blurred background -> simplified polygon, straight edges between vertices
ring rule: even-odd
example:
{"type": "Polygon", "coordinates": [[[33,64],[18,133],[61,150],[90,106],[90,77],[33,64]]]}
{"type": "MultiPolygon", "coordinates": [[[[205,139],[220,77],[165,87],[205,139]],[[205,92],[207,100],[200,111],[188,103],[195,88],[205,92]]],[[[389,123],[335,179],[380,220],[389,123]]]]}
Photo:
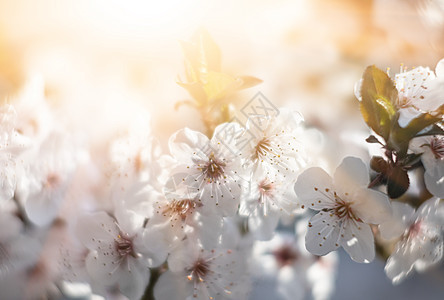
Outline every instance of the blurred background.
{"type": "MultiPolygon", "coordinates": [[[[236,75],[250,75],[262,79],[264,83],[240,93],[234,104],[239,109],[259,91],[278,107],[286,106],[301,112],[309,125],[315,126],[323,131],[332,150],[330,160],[333,167],[346,155],[366,156],[365,142],[366,126],[362,120],[354,93],[354,87],[366,66],[373,64],[382,69],[390,68],[390,74],[394,75],[403,63],[406,67],[428,66],[432,69],[444,55],[444,0],[280,0],[237,1],[171,0],[156,1],[144,0],[39,0],[0,0],[0,98],[10,102],[24,85],[37,75],[44,79],[46,100],[63,116],[66,127],[88,133],[86,138],[94,151],[100,152],[107,141],[127,126],[136,113],[151,119],[153,134],[165,145],[171,133],[186,126],[198,130],[202,129],[197,112],[185,106],[175,110],[174,103],[190,97],[176,82],[184,73],[183,56],[179,41],[188,40],[198,28],[204,27],[221,48],[223,59],[222,68],[225,73],[236,75]]],[[[426,299],[441,299],[444,292],[443,269],[435,269],[421,276],[416,276],[394,288],[383,273],[383,264],[380,260],[366,266],[354,263],[341,254],[335,299],[417,298],[427,295],[426,299]]]]}

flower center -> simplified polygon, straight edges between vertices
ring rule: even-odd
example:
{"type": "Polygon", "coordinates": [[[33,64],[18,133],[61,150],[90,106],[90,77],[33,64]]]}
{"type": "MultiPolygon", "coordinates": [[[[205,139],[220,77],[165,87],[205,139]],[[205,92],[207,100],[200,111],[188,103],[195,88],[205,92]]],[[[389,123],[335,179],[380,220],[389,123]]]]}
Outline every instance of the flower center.
{"type": "Polygon", "coordinates": [[[283,245],[283,246],[276,250],[272,252],[276,259],[280,267],[282,267],[293,264],[293,263],[298,257],[298,253],[294,251],[290,245],[283,245]]]}
{"type": "Polygon", "coordinates": [[[443,159],[444,157],[444,136],[437,136],[433,137],[430,143],[430,148],[436,159],[443,159]]]}
{"type": "Polygon", "coordinates": [[[352,202],[349,202],[345,201],[338,196],[335,191],[334,196],[335,194],[335,206],[332,210],[335,215],[339,218],[341,219],[345,218],[348,219],[352,219],[359,222],[363,222],[360,218],[356,217],[351,207],[352,202]]]}
{"type": "Polygon", "coordinates": [[[195,200],[189,199],[184,199],[182,200],[173,200],[162,212],[164,215],[169,214],[171,214],[171,217],[175,218],[176,217],[180,218],[184,222],[188,216],[193,214],[196,207],[201,206],[201,204],[194,201],[195,200]]]}
{"type": "Polygon", "coordinates": [[[199,258],[194,264],[190,270],[192,272],[186,277],[190,280],[194,279],[198,279],[199,281],[203,282],[205,278],[208,274],[210,271],[210,266],[209,262],[201,258],[199,258]]]}
{"type": "Polygon", "coordinates": [[[269,139],[265,137],[257,143],[253,156],[253,160],[256,160],[263,157],[267,156],[267,153],[271,152],[271,143],[269,139]]]}
{"type": "Polygon", "coordinates": [[[266,179],[265,179],[261,181],[258,186],[259,191],[262,196],[270,196],[272,193],[272,189],[273,191],[274,186],[273,182],[271,182],[266,179]]]}
{"type": "Polygon", "coordinates": [[[59,184],[61,180],[59,176],[58,175],[54,173],[50,173],[46,178],[45,187],[49,189],[53,189],[57,187],[59,184]]]}
{"type": "Polygon", "coordinates": [[[413,107],[413,106],[412,102],[410,98],[405,96],[401,96],[399,97],[398,106],[400,108],[404,108],[413,107]]]}
{"type": "Polygon", "coordinates": [[[126,257],[129,255],[134,256],[132,257],[137,257],[136,253],[134,252],[133,243],[131,238],[127,237],[123,234],[119,234],[115,240],[115,248],[121,257],[126,257]]]}
{"type": "Polygon", "coordinates": [[[209,183],[215,182],[216,181],[223,177],[224,173],[224,168],[226,164],[215,157],[214,153],[212,152],[209,157],[208,161],[203,168],[199,169],[202,171],[206,178],[209,183]]]}

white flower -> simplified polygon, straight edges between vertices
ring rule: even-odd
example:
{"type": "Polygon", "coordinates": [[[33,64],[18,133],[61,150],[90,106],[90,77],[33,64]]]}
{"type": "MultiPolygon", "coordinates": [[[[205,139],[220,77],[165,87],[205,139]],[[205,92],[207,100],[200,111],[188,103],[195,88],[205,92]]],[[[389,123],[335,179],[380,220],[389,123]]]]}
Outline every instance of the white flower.
{"type": "Polygon", "coordinates": [[[52,132],[45,140],[37,151],[30,154],[26,159],[29,166],[27,176],[21,179],[21,186],[18,192],[20,196],[20,200],[23,201],[25,210],[28,218],[35,224],[39,226],[43,226],[47,225],[54,220],[58,213],[60,206],[65,198],[66,191],[70,183],[78,161],[77,155],[78,149],[66,134],[62,132],[52,132]]]}
{"type": "Polygon", "coordinates": [[[143,220],[126,211],[121,211],[117,216],[117,220],[104,212],[100,212],[84,216],[79,219],[76,231],[78,237],[85,246],[89,249],[89,253],[86,259],[86,268],[90,276],[98,285],[111,287],[116,285],[122,293],[131,299],[139,299],[142,295],[145,288],[149,281],[150,276],[150,272],[149,268],[158,266],[165,260],[167,252],[162,249],[160,236],[157,232],[149,230],[143,230],[143,220]]]}
{"type": "Polygon", "coordinates": [[[430,113],[434,111],[443,104],[444,98],[443,94],[444,90],[444,78],[443,74],[444,70],[444,65],[441,60],[436,67],[436,74],[427,67],[418,67],[407,72],[403,70],[398,74],[395,75],[395,84],[398,91],[398,102],[397,104],[400,115],[399,122],[401,126],[405,126],[414,118],[423,113],[430,113]]]}
{"type": "Polygon", "coordinates": [[[161,151],[160,146],[157,140],[151,136],[149,123],[145,119],[141,120],[140,118],[134,121],[129,128],[127,136],[118,139],[111,144],[110,151],[111,160],[116,169],[116,175],[121,179],[132,181],[136,180],[143,181],[149,181],[151,185],[155,185],[159,179],[159,175],[162,173],[162,169],[158,162],[161,155],[161,151]]]}
{"type": "Polygon", "coordinates": [[[227,145],[226,141],[232,141],[234,137],[228,136],[231,131],[226,128],[231,126],[238,127],[238,125],[231,123],[225,123],[217,127],[211,140],[201,133],[186,128],[175,133],[170,139],[169,145],[171,153],[177,161],[177,165],[173,172],[173,176],[176,182],[182,182],[186,185],[195,189],[204,206],[217,206],[217,211],[222,215],[232,215],[236,213],[238,207],[242,184],[240,160],[232,153],[231,145],[227,145]]]}
{"type": "Polygon", "coordinates": [[[199,197],[200,194],[185,189],[183,190],[176,190],[172,192],[167,192],[165,196],[160,196],[154,204],[154,211],[153,216],[149,221],[147,226],[155,226],[160,227],[168,244],[181,243],[185,236],[192,234],[206,249],[216,247],[222,230],[223,221],[222,216],[205,208],[199,197]]]}
{"type": "Polygon", "coordinates": [[[170,255],[168,259],[169,270],[162,274],[156,284],[154,290],[154,295],[156,300],[181,300],[185,299],[189,300],[193,299],[206,300],[212,299],[216,300],[231,299],[246,299],[246,291],[248,291],[248,285],[245,281],[246,267],[246,257],[243,257],[241,252],[237,250],[221,249],[205,250],[190,240],[186,240],[181,246],[176,248],[170,255]]]}
{"type": "Polygon", "coordinates": [[[335,270],[337,261],[337,257],[336,253],[331,253],[323,257],[311,255],[300,241],[306,231],[306,227],[302,219],[296,225],[296,236],[292,234],[284,232],[280,232],[273,237],[270,241],[263,242],[259,241],[254,244],[253,252],[252,271],[253,276],[259,287],[258,292],[260,292],[263,280],[269,283],[276,281],[273,288],[278,292],[282,299],[293,300],[306,298],[307,294],[311,294],[313,299],[326,299],[331,293],[334,286],[335,270]]]}
{"type": "Polygon", "coordinates": [[[440,135],[434,136],[427,136],[414,139],[411,143],[410,148],[416,153],[423,153],[421,159],[425,169],[424,180],[427,188],[435,197],[444,198],[444,136],[440,135]]]}
{"type": "Polygon", "coordinates": [[[302,116],[298,113],[289,111],[285,109],[281,109],[279,115],[270,117],[260,115],[250,117],[243,134],[237,138],[238,144],[242,144],[242,140],[248,140],[248,142],[241,150],[240,155],[246,160],[246,164],[254,170],[260,167],[271,173],[279,173],[289,180],[294,179],[307,164],[308,158],[305,152],[304,141],[304,129],[302,124],[303,120],[302,116]]]}
{"type": "Polygon", "coordinates": [[[308,231],[306,237],[306,249],[316,255],[324,255],[342,246],[354,261],[361,262],[369,262],[373,260],[375,255],[373,234],[369,224],[379,224],[390,217],[391,209],[387,196],[382,193],[367,188],[369,181],[368,171],[361,159],[347,156],[336,170],[333,180],[322,168],[310,168],[300,175],[295,185],[295,191],[303,205],[319,212],[310,219],[308,231]]]}
{"type": "Polygon", "coordinates": [[[422,204],[416,212],[410,205],[403,203],[393,202],[393,216],[390,221],[383,223],[379,226],[382,237],[386,239],[400,238],[393,252],[388,259],[385,268],[385,272],[394,284],[401,283],[415,268],[418,272],[422,272],[433,265],[437,264],[443,258],[443,237],[442,232],[444,228],[444,205],[440,199],[432,198],[422,204]]]}
{"type": "Polygon", "coordinates": [[[260,240],[267,240],[272,237],[282,215],[287,215],[294,214],[299,206],[296,195],[291,187],[293,185],[292,181],[287,180],[278,173],[273,175],[264,171],[260,168],[255,171],[249,183],[249,188],[243,191],[240,205],[239,214],[248,217],[248,229],[260,240]]]}

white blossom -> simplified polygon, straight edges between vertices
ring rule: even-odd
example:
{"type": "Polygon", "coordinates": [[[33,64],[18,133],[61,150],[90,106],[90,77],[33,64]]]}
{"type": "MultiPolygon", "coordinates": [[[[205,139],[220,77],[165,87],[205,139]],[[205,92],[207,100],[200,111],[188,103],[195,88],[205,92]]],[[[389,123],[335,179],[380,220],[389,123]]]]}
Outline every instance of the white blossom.
{"type": "Polygon", "coordinates": [[[166,254],[159,242],[160,237],[157,232],[143,229],[143,221],[138,218],[134,218],[133,214],[122,211],[117,215],[120,216],[117,220],[104,212],[100,212],[84,216],[79,219],[76,231],[78,237],[85,246],[89,249],[89,253],[86,259],[86,268],[88,273],[96,284],[109,287],[116,286],[125,295],[131,299],[139,299],[149,281],[150,275],[149,267],[157,267],[165,260],[166,254]]]}
{"type": "Polygon", "coordinates": [[[193,192],[184,187],[170,192],[166,192],[164,196],[159,196],[155,202],[153,216],[148,222],[147,226],[155,226],[164,233],[164,237],[168,244],[174,244],[181,243],[186,236],[192,234],[205,249],[216,247],[222,230],[223,221],[222,216],[214,211],[214,207],[210,205],[210,209],[206,208],[200,199],[200,193],[193,192]]]}
{"type": "Polygon", "coordinates": [[[267,240],[271,238],[278,224],[280,217],[284,215],[289,216],[297,213],[300,208],[296,195],[291,187],[293,185],[292,181],[287,180],[278,173],[271,174],[266,172],[259,168],[253,174],[250,180],[248,189],[245,189],[242,194],[239,212],[239,214],[248,217],[248,229],[260,240],[267,240]]]}
{"type": "MultiPolygon", "coordinates": [[[[260,285],[263,280],[275,282],[275,286],[273,286],[282,298],[290,300],[301,299],[306,299],[308,293],[314,299],[328,299],[334,287],[335,272],[337,261],[337,256],[335,252],[321,257],[310,254],[305,248],[303,238],[306,232],[305,220],[300,220],[296,225],[296,236],[286,232],[281,232],[277,234],[269,241],[264,242],[260,241],[255,242],[253,250],[252,274],[259,274],[253,278],[260,285]]],[[[261,286],[258,287],[260,292],[261,286]]]]}
{"type": "Polygon", "coordinates": [[[243,184],[242,171],[240,161],[232,151],[234,137],[230,134],[237,131],[230,128],[239,126],[233,123],[224,123],[217,127],[211,140],[201,133],[186,128],[179,131],[171,137],[169,143],[171,153],[176,160],[176,166],[172,172],[176,182],[182,182],[186,185],[193,188],[199,194],[199,198],[202,202],[204,206],[217,206],[217,211],[222,215],[231,215],[235,214],[238,208],[241,185],[243,184]]]}
{"type": "Polygon", "coordinates": [[[385,271],[394,284],[398,284],[404,280],[415,268],[418,272],[422,272],[441,261],[443,256],[444,205],[439,198],[431,198],[422,204],[416,211],[409,204],[397,202],[392,202],[393,212],[392,220],[382,223],[379,227],[382,237],[386,239],[399,239],[395,246],[394,250],[386,262],[385,271]]]}
{"type": "Polygon", "coordinates": [[[78,161],[78,150],[76,146],[67,134],[63,132],[54,132],[46,138],[37,151],[33,151],[25,157],[27,168],[27,173],[21,180],[21,185],[19,191],[19,197],[22,202],[28,218],[35,224],[39,226],[45,226],[51,223],[57,215],[60,207],[65,197],[66,191],[70,183],[78,161]]]}
{"type": "Polygon", "coordinates": [[[395,75],[395,84],[398,91],[398,99],[397,106],[400,113],[399,124],[404,127],[414,118],[423,113],[432,113],[442,105],[444,100],[443,92],[444,90],[443,86],[444,80],[443,74],[444,66],[441,60],[436,67],[436,74],[427,67],[418,67],[409,71],[403,70],[399,73],[395,75]]]}
{"type": "Polygon", "coordinates": [[[231,299],[246,299],[246,292],[249,286],[245,280],[246,264],[246,259],[240,250],[219,248],[208,250],[202,248],[188,239],[180,246],[173,250],[168,259],[169,270],[161,275],[154,289],[154,295],[157,300],[180,300],[185,299],[189,300],[194,299],[205,300],[212,299],[216,300],[231,299]]]}
{"type": "Polygon", "coordinates": [[[308,163],[308,158],[304,144],[305,140],[304,134],[303,119],[299,113],[293,112],[282,108],[280,112],[277,116],[250,116],[243,134],[237,137],[238,144],[241,144],[243,139],[249,142],[241,148],[240,156],[244,158],[248,167],[252,168],[253,172],[259,167],[271,173],[279,173],[288,180],[294,179],[308,163]]]}
{"type": "Polygon", "coordinates": [[[375,255],[373,234],[369,224],[379,224],[390,217],[391,209],[387,196],[380,192],[366,188],[369,182],[368,170],[362,160],[352,157],[346,157],[336,170],[333,179],[321,168],[310,168],[300,175],[295,185],[295,191],[303,205],[319,212],[310,219],[306,239],[306,249],[316,255],[324,255],[342,246],[354,261],[361,262],[369,262],[373,260],[375,255]]]}
{"type": "Polygon", "coordinates": [[[434,136],[428,136],[416,138],[411,142],[410,147],[415,153],[422,153],[421,160],[425,169],[424,179],[427,189],[436,197],[444,198],[444,136],[440,135],[436,135],[434,136]]]}

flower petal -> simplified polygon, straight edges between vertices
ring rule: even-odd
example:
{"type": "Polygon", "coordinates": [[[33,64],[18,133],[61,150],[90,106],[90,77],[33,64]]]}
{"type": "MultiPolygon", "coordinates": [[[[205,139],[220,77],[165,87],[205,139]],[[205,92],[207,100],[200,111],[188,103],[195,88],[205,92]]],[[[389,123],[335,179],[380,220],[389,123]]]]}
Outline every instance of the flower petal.
{"type": "Polygon", "coordinates": [[[369,175],[367,167],[361,159],[354,157],[345,157],[336,170],[334,176],[334,183],[337,188],[346,189],[353,189],[354,186],[367,186],[369,182],[369,175]]]}
{"type": "Polygon", "coordinates": [[[118,234],[118,229],[113,218],[110,217],[107,213],[103,212],[98,212],[96,213],[87,215],[80,217],[77,223],[76,230],[76,235],[85,246],[91,250],[96,250],[103,243],[111,243],[118,234]]]}
{"type": "Polygon", "coordinates": [[[392,213],[392,209],[389,201],[387,195],[377,191],[365,188],[356,189],[353,195],[354,202],[352,206],[353,210],[359,218],[365,222],[365,223],[378,224],[390,219],[392,213]]]}
{"type": "Polygon", "coordinates": [[[177,275],[168,270],[160,276],[154,288],[154,296],[156,300],[181,300],[186,299],[186,297],[192,295],[192,285],[188,283],[185,275],[177,275]]]}
{"type": "Polygon", "coordinates": [[[366,263],[370,262],[374,259],[375,255],[374,243],[374,239],[372,231],[369,225],[361,222],[357,222],[351,219],[343,221],[343,229],[342,227],[340,242],[344,249],[350,256],[354,261],[361,263],[366,263]]]}
{"type": "Polygon", "coordinates": [[[190,160],[192,154],[198,149],[202,149],[209,144],[209,139],[203,134],[199,132],[192,130],[188,128],[185,128],[178,131],[171,136],[169,140],[169,145],[170,153],[179,161],[184,163],[190,160]]]}
{"type": "Polygon", "coordinates": [[[338,242],[340,230],[339,220],[337,216],[335,215],[324,212],[320,212],[311,218],[308,224],[308,230],[306,235],[305,240],[306,249],[313,254],[321,256],[335,250],[339,247],[339,242],[338,242]]]}
{"type": "Polygon", "coordinates": [[[392,202],[393,214],[391,218],[385,222],[381,223],[379,226],[379,228],[382,238],[389,240],[400,237],[403,234],[413,221],[413,218],[415,211],[409,204],[397,202],[392,202]]]}
{"type": "Polygon", "coordinates": [[[433,169],[432,170],[428,169],[427,170],[424,175],[424,178],[425,184],[430,193],[437,197],[442,198],[444,198],[444,161],[440,161],[442,162],[437,162],[433,169]]]}
{"type": "MultiPolygon", "coordinates": [[[[85,262],[88,273],[94,281],[102,285],[110,286],[114,284],[119,281],[120,275],[120,258],[117,252],[113,252],[111,248],[109,253],[101,251],[91,251],[86,258],[85,262]]],[[[102,245],[107,248],[111,245],[102,245]]]]}
{"type": "Polygon", "coordinates": [[[395,250],[388,259],[386,264],[384,270],[387,276],[391,279],[393,284],[398,284],[412,272],[413,266],[415,260],[417,256],[416,253],[412,253],[411,248],[409,249],[406,243],[401,241],[396,246],[395,250]]]}
{"type": "Polygon", "coordinates": [[[120,291],[131,300],[141,299],[150,278],[150,271],[147,267],[143,265],[138,263],[135,259],[130,258],[120,274],[119,280],[118,282],[120,291]]]}
{"type": "Polygon", "coordinates": [[[303,172],[298,178],[296,182],[294,187],[296,194],[300,200],[301,204],[315,210],[321,210],[327,206],[331,206],[334,202],[333,198],[328,196],[324,191],[328,191],[332,190],[333,185],[331,177],[322,169],[317,167],[313,167],[315,168],[310,168],[303,172]]]}

